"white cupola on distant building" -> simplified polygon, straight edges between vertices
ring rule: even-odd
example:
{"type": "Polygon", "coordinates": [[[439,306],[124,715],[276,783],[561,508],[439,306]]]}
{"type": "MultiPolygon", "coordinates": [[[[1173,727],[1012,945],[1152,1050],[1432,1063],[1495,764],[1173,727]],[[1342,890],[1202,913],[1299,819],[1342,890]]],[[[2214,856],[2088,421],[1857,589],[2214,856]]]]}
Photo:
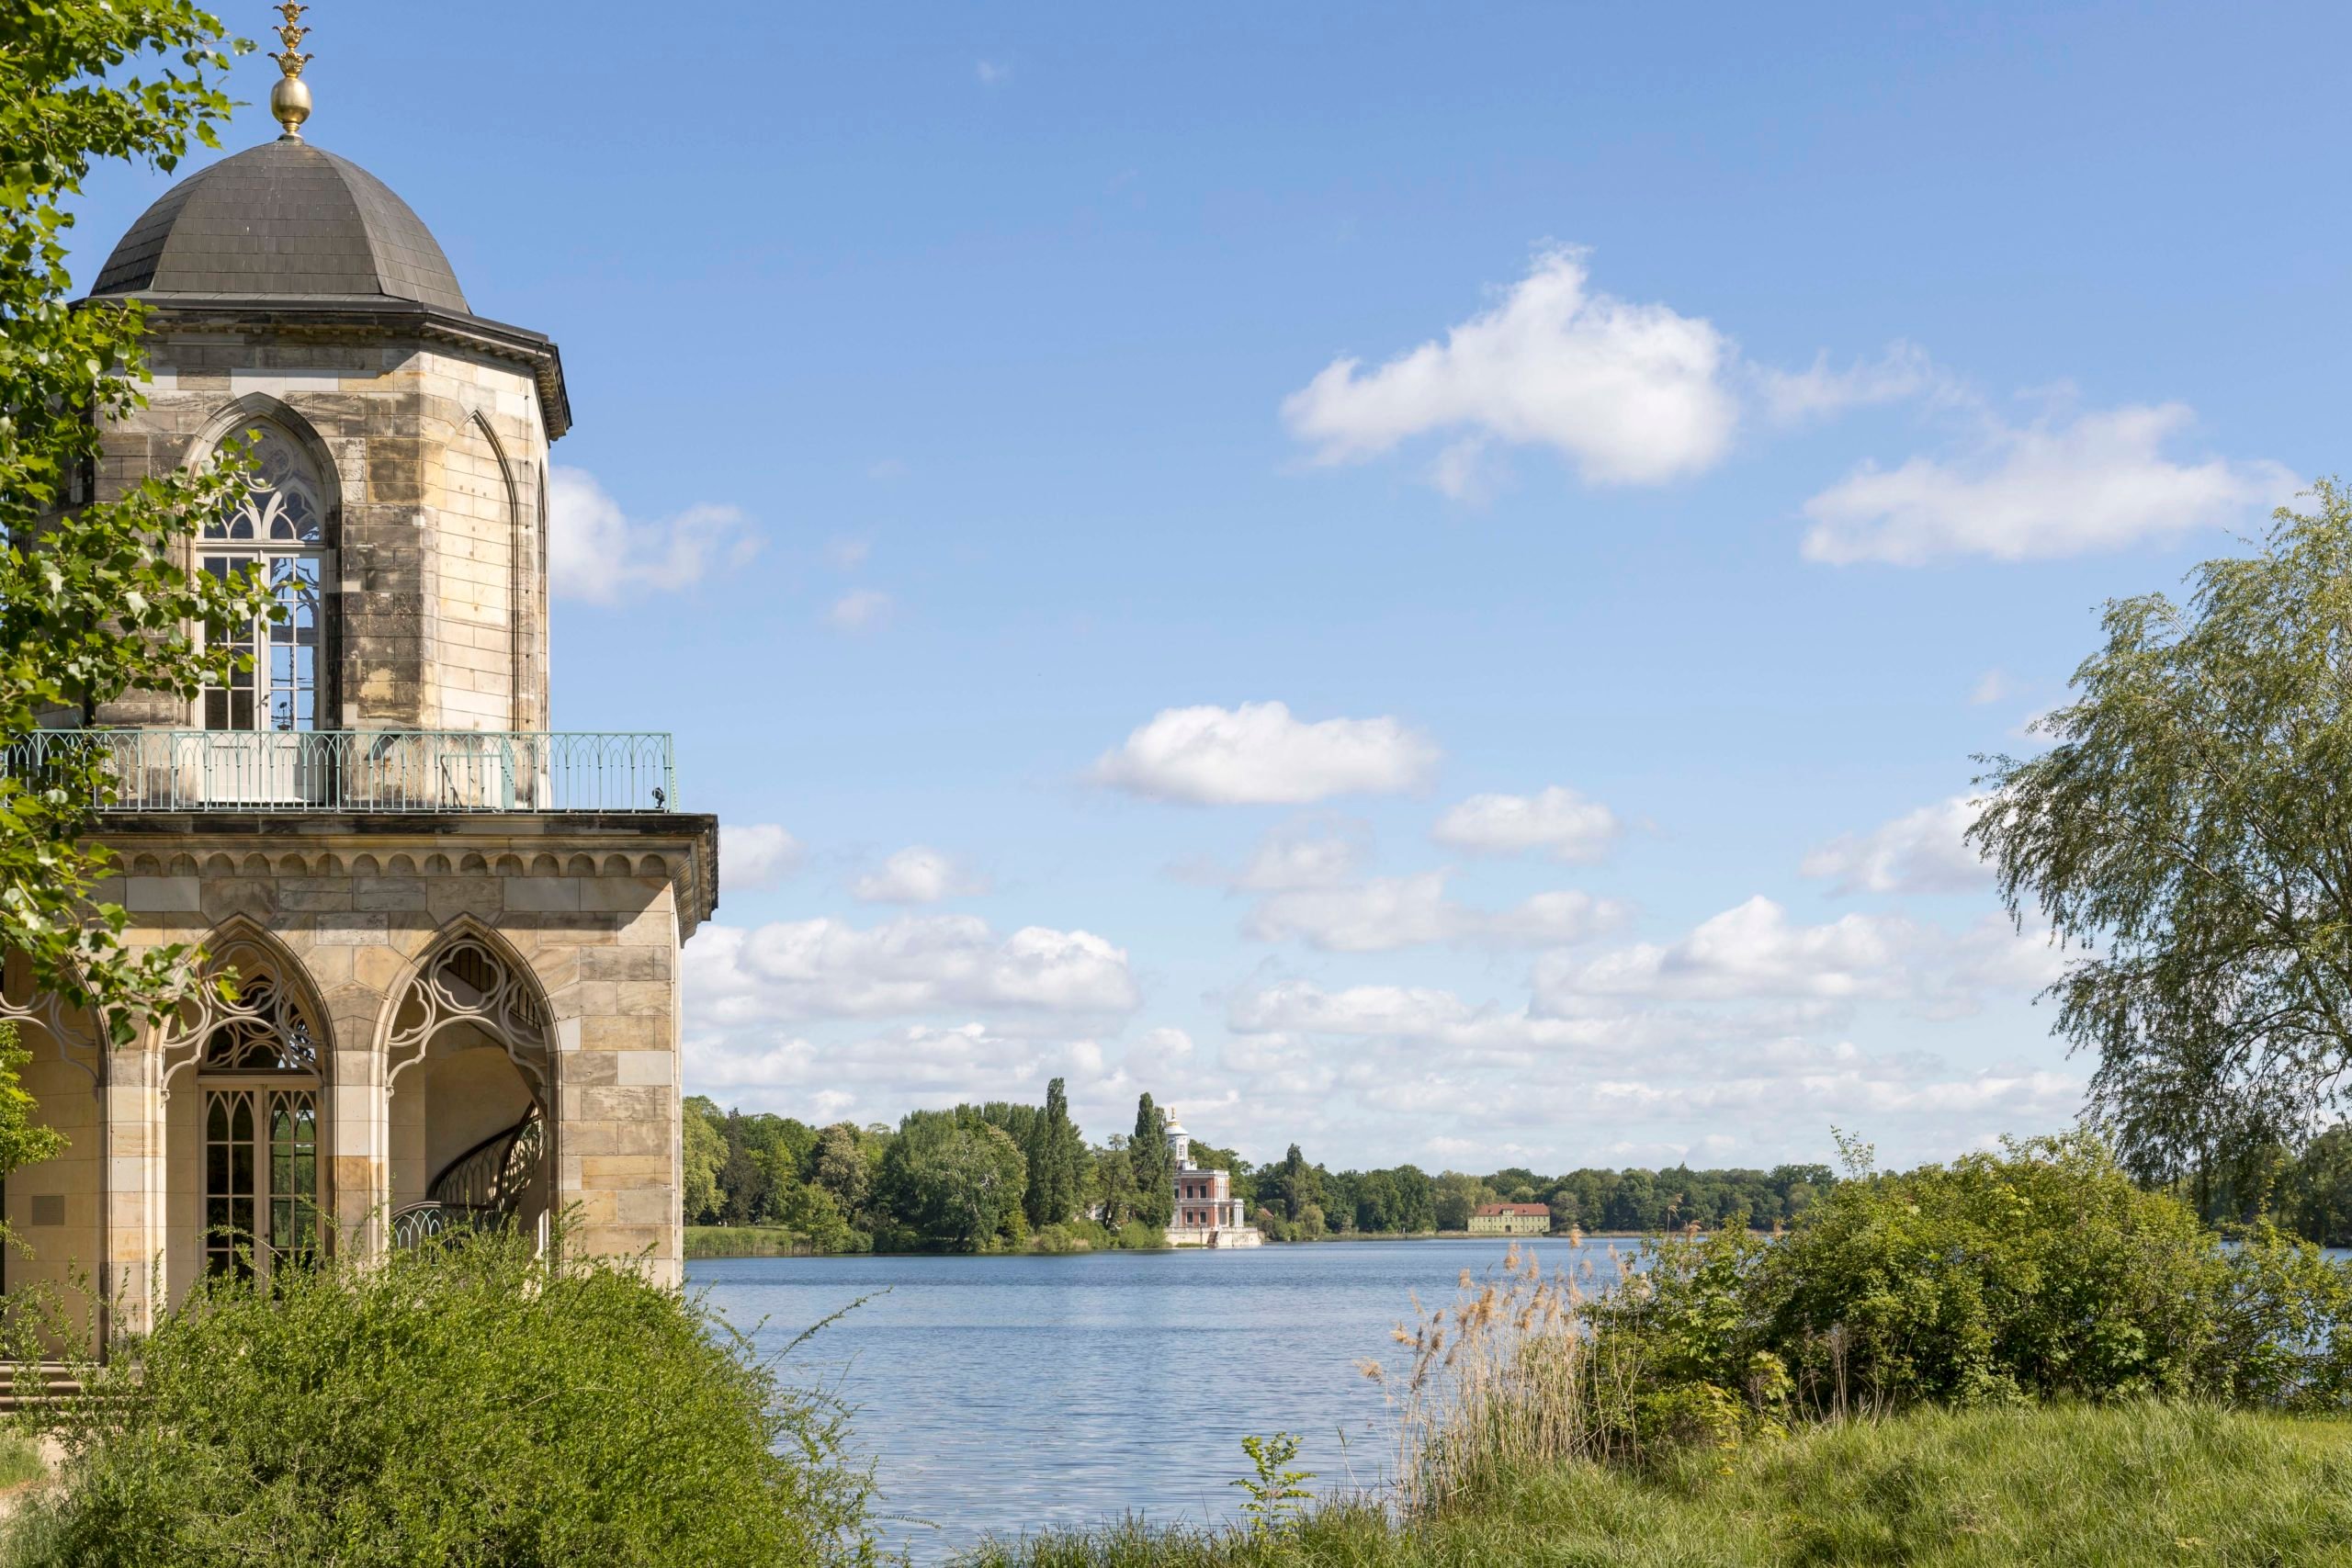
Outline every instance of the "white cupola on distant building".
{"type": "Polygon", "coordinates": [[[1164,1121],[1164,1133],[1174,1168],[1181,1171],[1192,1168],[1190,1137],[1174,1114],[1170,1111],[1164,1121]]]}

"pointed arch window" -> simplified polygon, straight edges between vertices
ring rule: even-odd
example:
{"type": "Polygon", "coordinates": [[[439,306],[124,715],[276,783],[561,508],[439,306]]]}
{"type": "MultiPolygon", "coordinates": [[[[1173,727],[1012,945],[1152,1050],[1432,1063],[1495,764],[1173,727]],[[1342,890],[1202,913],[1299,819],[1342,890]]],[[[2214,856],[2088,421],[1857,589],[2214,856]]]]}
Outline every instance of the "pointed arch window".
{"type": "Polygon", "coordinates": [[[254,435],[253,472],[234,505],[206,524],[198,548],[198,569],[221,578],[256,570],[286,613],[277,620],[258,618],[232,631],[231,646],[250,667],[232,671],[223,685],[205,691],[201,716],[204,728],[218,731],[297,731],[316,728],[326,707],[326,673],[334,563],[328,525],[328,491],[322,472],[305,445],[275,422],[260,421],[247,427],[254,435]]]}
{"type": "Polygon", "coordinates": [[[321,1095],[319,1032],[307,1005],[276,972],[268,953],[252,942],[235,942],[222,949],[221,963],[235,970],[233,998],[209,993],[199,1004],[201,1042],[197,1059],[203,1132],[204,1261],[207,1273],[246,1277],[307,1262],[321,1246],[321,1095]]]}

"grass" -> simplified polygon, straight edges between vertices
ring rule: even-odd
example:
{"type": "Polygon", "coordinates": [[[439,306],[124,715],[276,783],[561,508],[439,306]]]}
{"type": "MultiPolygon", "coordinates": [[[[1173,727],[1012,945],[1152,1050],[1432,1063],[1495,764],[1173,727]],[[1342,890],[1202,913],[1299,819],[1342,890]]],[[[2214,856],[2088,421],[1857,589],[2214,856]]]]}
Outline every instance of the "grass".
{"type": "Polygon", "coordinates": [[[807,1255],[811,1251],[805,1236],[787,1227],[758,1225],[729,1226],[689,1226],[684,1229],[684,1256],[691,1258],[787,1257],[807,1255]]]}
{"type": "Polygon", "coordinates": [[[0,1492],[46,1478],[49,1469],[41,1459],[36,1440],[19,1431],[0,1429],[0,1492]]]}
{"type": "Polygon", "coordinates": [[[1920,1413],[1820,1426],[1728,1454],[1697,1452],[1649,1472],[1581,1460],[1553,1465],[1456,1499],[1408,1527],[1362,1503],[1336,1503],[1310,1515],[1291,1540],[1128,1525],[989,1548],[966,1560],[976,1568],[1776,1568],[1830,1563],[1995,1565],[2352,1564],[2352,1423],[2154,1403],[1920,1413]]]}

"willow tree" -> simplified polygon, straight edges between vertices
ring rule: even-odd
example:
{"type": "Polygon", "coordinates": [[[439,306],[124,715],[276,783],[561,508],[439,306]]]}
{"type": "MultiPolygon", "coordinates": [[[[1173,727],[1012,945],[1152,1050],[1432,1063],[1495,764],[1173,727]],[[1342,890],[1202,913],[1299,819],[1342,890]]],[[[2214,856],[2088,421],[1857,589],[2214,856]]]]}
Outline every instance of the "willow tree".
{"type": "Polygon", "coordinates": [[[34,751],[19,739],[55,715],[85,717],[129,689],[192,695],[228,671],[227,628],[271,611],[267,592],[250,579],[224,581],[181,569],[175,547],[227,502],[244,472],[234,457],[199,474],[153,477],[100,500],[96,481],[101,426],[142,403],[144,312],[135,304],[74,306],[64,243],[74,219],[67,208],[96,162],[118,161],[171,171],[194,142],[217,147],[214,128],[232,107],[218,84],[243,43],[226,40],[218,19],[184,0],[26,1],[0,7],[0,736],[16,752],[0,775],[0,949],[28,955],[38,986],[99,1010],[119,1039],[169,1000],[183,953],[169,948],[131,955],[119,941],[125,915],[91,898],[110,861],[85,837],[111,787],[100,750],[66,747],[34,751]]]}
{"type": "Polygon", "coordinates": [[[1992,758],[1971,840],[1992,860],[2012,917],[2045,919],[2075,956],[2047,994],[2058,1006],[2054,1031],[2097,1060],[2090,1110],[2138,1175],[2152,1180],[2207,1175],[2240,1150],[2300,1139],[2344,1099],[2352,1063],[2352,492],[2324,480],[2309,493],[2310,512],[2282,508],[2258,552],[2199,565],[2185,603],[2159,593],[2109,603],[2104,615],[2105,646],[2076,671],[2070,701],[2036,722],[2052,746],[2032,759],[1992,758]]]}

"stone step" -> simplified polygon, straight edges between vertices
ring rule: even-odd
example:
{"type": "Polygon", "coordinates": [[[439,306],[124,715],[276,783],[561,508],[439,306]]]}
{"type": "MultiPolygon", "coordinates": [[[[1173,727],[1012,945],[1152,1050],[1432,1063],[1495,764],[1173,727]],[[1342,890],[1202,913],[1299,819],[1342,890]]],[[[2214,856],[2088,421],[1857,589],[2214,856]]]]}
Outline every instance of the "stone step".
{"type": "Polygon", "coordinates": [[[14,1411],[28,1405],[48,1404],[79,1395],[84,1388],[74,1368],[63,1362],[43,1361],[28,1376],[26,1369],[0,1368],[0,1413],[14,1411]]]}

